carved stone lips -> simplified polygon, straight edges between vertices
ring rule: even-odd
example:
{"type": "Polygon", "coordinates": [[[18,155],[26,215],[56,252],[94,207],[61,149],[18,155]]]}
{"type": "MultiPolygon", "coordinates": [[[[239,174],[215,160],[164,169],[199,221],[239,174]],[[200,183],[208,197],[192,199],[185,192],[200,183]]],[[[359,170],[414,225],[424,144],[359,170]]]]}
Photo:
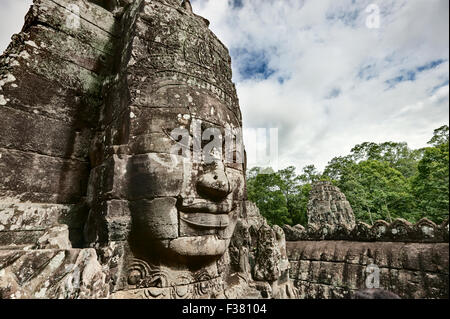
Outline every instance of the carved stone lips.
{"type": "Polygon", "coordinates": [[[207,228],[216,228],[223,229],[228,227],[230,223],[230,219],[228,214],[222,214],[200,213],[186,213],[180,212],[180,219],[194,227],[207,228]]]}
{"type": "Polygon", "coordinates": [[[195,199],[194,200],[184,199],[181,205],[177,206],[179,210],[186,213],[198,213],[221,214],[228,214],[235,209],[234,205],[232,200],[225,200],[219,203],[212,202],[203,200],[195,199]]]}
{"type": "Polygon", "coordinates": [[[199,228],[216,228],[223,229],[228,227],[230,223],[230,214],[234,209],[232,200],[228,200],[218,203],[197,199],[187,199],[178,207],[180,212],[180,219],[191,226],[199,228]]]}

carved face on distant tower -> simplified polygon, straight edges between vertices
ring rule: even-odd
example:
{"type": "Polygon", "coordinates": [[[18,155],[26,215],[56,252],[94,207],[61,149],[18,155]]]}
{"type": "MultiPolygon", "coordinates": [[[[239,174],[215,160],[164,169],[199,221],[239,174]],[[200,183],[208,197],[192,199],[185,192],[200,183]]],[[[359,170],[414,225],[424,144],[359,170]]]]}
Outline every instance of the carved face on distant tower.
{"type": "Polygon", "coordinates": [[[227,50],[208,28],[205,20],[180,7],[175,8],[161,2],[146,4],[138,23],[129,66],[128,86],[130,90],[132,103],[130,113],[127,170],[129,206],[132,218],[132,248],[138,258],[150,258],[154,262],[189,262],[193,260],[215,259],[223,255],[227,248],[243,204],[245,184],[241,131],[241,116],[234,86],[231,80],[230,58],[227,50]],[[236,134],[236,139],[230,138],[231,134],[236,134]]]}

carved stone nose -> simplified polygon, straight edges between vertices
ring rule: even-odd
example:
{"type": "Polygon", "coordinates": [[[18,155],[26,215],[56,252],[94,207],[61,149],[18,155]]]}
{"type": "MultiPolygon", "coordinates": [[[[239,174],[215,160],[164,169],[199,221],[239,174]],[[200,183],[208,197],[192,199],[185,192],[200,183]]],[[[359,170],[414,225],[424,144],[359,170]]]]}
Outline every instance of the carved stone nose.
{"type": "Polygon", "coordinates": [[[205,173],[198,178],[197,183],[197,190],[201,196],[205,196],[213,200],[221,200],[225,198],[230,192],[230,184],[228,178],[223,170],[215,170],[205,173]]]}

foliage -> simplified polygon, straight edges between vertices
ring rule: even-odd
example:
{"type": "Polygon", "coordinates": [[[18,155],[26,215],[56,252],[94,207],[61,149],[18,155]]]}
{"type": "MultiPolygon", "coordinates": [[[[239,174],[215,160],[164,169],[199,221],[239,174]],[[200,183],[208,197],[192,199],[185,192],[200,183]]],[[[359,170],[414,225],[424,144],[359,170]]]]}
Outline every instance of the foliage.
{"type": "Polygon", "coordinates": [[[406,143],[400,143],[388,142],[379,144],[366,142],[355,146],[351,151],[351,154],[343,157],[337,157],[331,160],[324,172],[324,174],[335,180],[337,180],[342,177],[343,170],[348,166],[361,161],[369,161],[371,160],[388,163],[390,167],[394,168],[403,174],[407,178],[414,176],[417,172],[417,164],[423,153],[423,150],[413,150],[409,149],[406,143]]]}
{"type": "Polygon", "coordinates": [[[416,199],[420,217],[427,217],[439,223],[448,217],[449,205],[449,143],[448,126],[444,126],[437,130],[429,143],[431,147],[426,148],[423,156],[418,165],[418,173],[412,180],[413,193],[416,199]]]}
{"type": "Polygon", "coordinates": [[[280,186],[283,183],[279,175],[271,170],[267,171],[264,171],[260,168],[254,168],[250,171],[247,184],[248,198],[256,204],[264,217],[268,220],[270,224],[284,225],[285,224],[291,224],[292,222],[288,215],[287,200],[280,186]]]}
{"type": "Polygon", "coordinates": [[[382,219],[391,222],[396,218],[404,218],[414,222],[415,216],[404,214],[413,211],[414,202],[410,190],[408,180],[404,175],[397,170],[391,167],[388,162],[373,160],[368,160],[353,164],[347,168],[347,170],[340,180],[336,182],[337,185],[346,196],[351,204],[357,219],[372,224],[376,220],[382,219]]]}
{"type": "Polygon", "coordinates": [[[323,173],[319,172],[314,165],[305,166],[298,176],[294,166],[275,172],[271,169],[253,168],[247,174],[248,198],[258,206],[262,214],[272,224],[282,225],[287,224],[294,225],[298,224],[307,225],[307,207],[312,183],[321,180],[330,180],[344,193],[352,206],[357,220],[371,224],[380,219],[390,222],[396,218],[403,218],[415,223],[421,218],[426,217],[439,224],[449,215],[449,129],[447,125],[435,130],[427,148],[415,150],[410,149],[406,143],[385,142],[380,144],[368,142],[357,145],[352,149],[349,155],[333,158],[328,164],[323,173]]]}
{"type": "Polygon", "coordinates": [[[281,226],[287,224],[293,225],[300,224],[306,224],[307,219],[306,212],[309,194],[311,188],[311,184],[304,184],[304,181],[310,181],[316,178],[315,174],[317,173],[314,167],[309,167],[302,175],[297,176],[295,172],[295,167],[289,167],[278,172],[273,172],[273,170],[263,170],[260,168],[253,168],[248,172],[247,182],[248,198],[256,204],[260,210],[262,215],[267,219],[270,224],[281,226]]]}

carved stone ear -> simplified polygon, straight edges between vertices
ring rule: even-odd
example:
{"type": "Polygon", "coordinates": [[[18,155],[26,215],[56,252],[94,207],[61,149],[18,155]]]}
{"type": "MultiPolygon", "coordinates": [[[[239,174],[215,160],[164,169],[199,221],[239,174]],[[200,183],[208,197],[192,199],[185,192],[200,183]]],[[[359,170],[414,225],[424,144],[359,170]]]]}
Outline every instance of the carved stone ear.
{"type": "Polygon", "coordinates": [[[183,0],[182,4],[181,5],[182,7],[190,13],[193,13],[192,6],[190,2],[190,0],[183,0]]]}

